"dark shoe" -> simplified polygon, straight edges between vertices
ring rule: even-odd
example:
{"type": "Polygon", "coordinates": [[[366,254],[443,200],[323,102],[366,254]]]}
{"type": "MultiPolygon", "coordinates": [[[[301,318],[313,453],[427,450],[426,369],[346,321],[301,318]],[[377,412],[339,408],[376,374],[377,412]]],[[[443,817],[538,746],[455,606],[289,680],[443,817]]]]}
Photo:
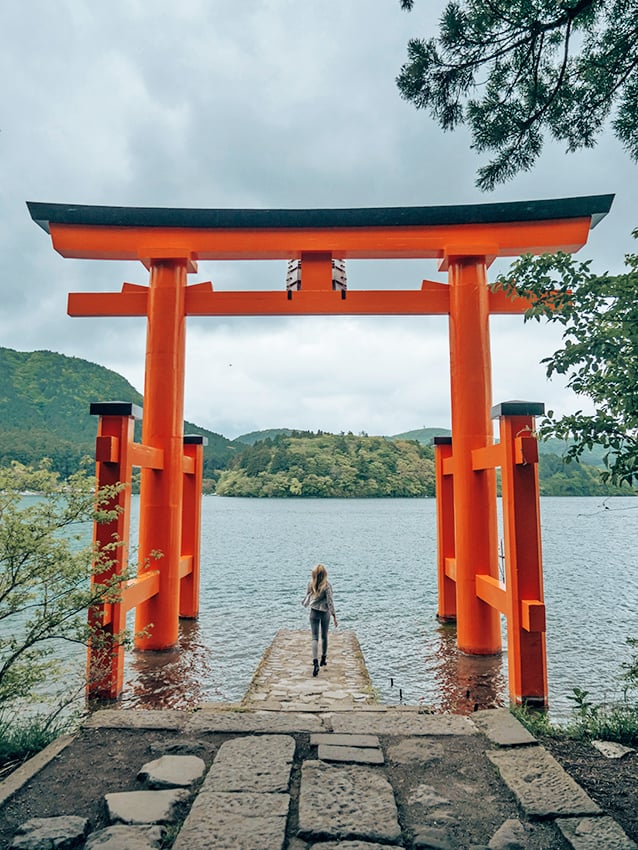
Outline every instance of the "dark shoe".
{"type": "Polygon", "coordinates": [[[317,660],[318,659],[313,659],[313,676],[315,677],[318,675],[319,671],[319,664],[317,660]]]}
{"type": "Polygon", "coordinates": [[[327,666],[327,662],[326,657],[325,655],[321,657],[320,667],[321,666],[327,666]]]}

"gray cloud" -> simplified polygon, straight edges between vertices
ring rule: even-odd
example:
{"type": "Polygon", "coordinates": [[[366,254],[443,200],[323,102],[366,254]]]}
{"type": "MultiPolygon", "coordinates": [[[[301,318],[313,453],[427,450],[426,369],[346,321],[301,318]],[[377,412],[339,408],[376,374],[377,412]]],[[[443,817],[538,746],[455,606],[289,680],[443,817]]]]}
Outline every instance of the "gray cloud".
{"type": "MultiPolygon", "coordinates": [[[[445,135],[425,116],[400,100],[394,83],[410,36],[430,32],[440,4],[424,4],[411,15],[402,14],[395,0],[326,0],[313,4],[281,0],[263,0],[239,6],[232,0],[133,1],[110,2],[25,0],[0,7],[0,70],[6,85],[0,120],[0,283],[3,295],[0,317],[0,344],[24,350],[46,348],[86,358],[118,370],[142,390],[145,323],[143,319],[71,319],[65,315],[68,291],[116,291],[124,280],[146,283],[145,268],[133,264],[63,260],[53,252],[48,238],[28,217],[25,200],[147,206],[288,207],[452,204],[617,192],[612,212],[593,233],[583,256],[591,256],[597,268],[620,271],[623,254],[634,249],[636,170],[610,134],[593,150],[570,155],[550,144],[537,167],[486,198],[473,187],[474,173],[479,163],[464,132],[445,135]]],[[[186,412],[189,419],[230,436],[255,428],[279,426],[392,433],[420,426],[449,423],[448,329],[445,319],[333,319],[189,319],[186,412]]],[[[498,317],[493,319],[494,400],[524,396],[563,410],[583,404],[556,382],[547,383],[538,361],[559,344],[555,330],[498,317]]],[[[219,289],[283,288],[285,263],[203,263],[191,282],[212,279],[219,289]]],[[[405,288],[418,286],[423,277],[441,279],[433,262],[361,263],[349,263],[351,288],[405,288]]]]}

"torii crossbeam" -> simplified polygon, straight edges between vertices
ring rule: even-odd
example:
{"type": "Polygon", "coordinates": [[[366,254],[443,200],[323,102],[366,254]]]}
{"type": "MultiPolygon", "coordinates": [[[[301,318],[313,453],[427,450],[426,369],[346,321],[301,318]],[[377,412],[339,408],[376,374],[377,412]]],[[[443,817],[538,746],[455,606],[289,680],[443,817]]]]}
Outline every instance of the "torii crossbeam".
{"type": "MultiPolygon", "coordinates": [[[[478,467],[472,453],[493,445],[489,314],[522,313],[529,304],[523,299],[510,299],[487,284],[487,269],[494,258],[561,251],[575,252],[586,243],[589,231],[610,210],[613,195],[455,206],[342,209],[256,210],[143,208],[27,203],[32,219],[51,235],[54,248],[64,257],[109,260],[139,260],[151,273],[148,287],[125,283],[119,293],[70,293],[68,311],[71,316],[147,316],[147,337],[142,444],[163,451],[162,468],[143,469],[140,502],[140,565],[146,564],[151,552],[161,550],[159,590],[137,606],[136,629],[154,626],[137,641],[140,648],[161,649],[174,645],[178,636],[179,597],[178,586],[182,507],[185,316],[400,315],[449,315],[453,456],[446,460],[447,475],[453,474],[455,611],[459,649],[470,654],[492,654],[501,650],[498,610],[476,589],[498,581],[498,561],[495,469],[478,467]],[[407,259],[435,259],[448,274],[448,284],[425,280],[414,289],[362,291],[333,288],[332,259],[407,259]],[[215,291],[210,281],[187,286],[187,274],[197,272],[197,260],[268,260],[301,260],[301,287],[294,291],[215,291]]],[[[512,693],[513,701],[547,702],[546,676],[533,678],[535,693],[512,693]]]]}

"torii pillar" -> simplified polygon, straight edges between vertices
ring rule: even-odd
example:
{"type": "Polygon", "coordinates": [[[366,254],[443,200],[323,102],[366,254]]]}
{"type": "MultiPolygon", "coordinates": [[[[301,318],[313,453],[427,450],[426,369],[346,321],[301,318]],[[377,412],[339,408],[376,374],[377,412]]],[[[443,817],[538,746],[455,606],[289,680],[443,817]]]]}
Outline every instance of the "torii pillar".
{"type": "Polygon", "coordinates": [[[182,532],[182,487],[185,356],[185,297],[188,263],[184,260],[159,260],[151,264],[148,298],[144,399],[145,414],[142,423],[142,444],[164,447],[163,469],[143,469],[140,493],[140,525],[139,532],[140,572],[159,567],[160,584],[159,593],[138,605],[136,609],[136,645],[141,649],[163,649],[174,645],[178,639],[180,588],[179,568],[182,532]],[[154,561],[153,552],[162,552],[160,559],[154,561]]]}
{"type": "Polygon", "coordinates": [[[447,258],[450,288],[450,325],[451,418],[454,447],[454,512],[456,572],[456,610],[458,647],[462,651],[474,654],[494,654],[501,650],[499,613],[476,596],[476,574],[498,577],[498,540],[496,506],[496,479],[494,470],[474,471],[472,463],[472,450],[493,444],[493,436],[490,412],[492,405],[490,340],[489,333],[489,292],[485,256],[453,256],[447,258]]]}

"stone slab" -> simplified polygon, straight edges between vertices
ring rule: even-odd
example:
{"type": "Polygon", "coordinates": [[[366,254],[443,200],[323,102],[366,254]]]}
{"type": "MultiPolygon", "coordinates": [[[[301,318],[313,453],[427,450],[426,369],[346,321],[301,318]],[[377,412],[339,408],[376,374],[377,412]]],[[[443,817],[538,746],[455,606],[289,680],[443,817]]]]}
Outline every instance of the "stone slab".
{"type": "Polygon", "coordinates": [[[356,765],[331,765],[318,761],[307,761],[303,764],[299,802],[299,835],[306,838],[357,839],[380,843],[396,843],[402,838],[393,790],[383,773],[372,767],[356,765]]]}
{"type": "Polygon", "coordinates": [[[331,733],[317,733],[310,736],[310,746],[318,746],[324,744],[338,746],[347,746],[361,748],[380,748],[379,736],[362,734],[358,735],[331,733]]]}
{"type": "Polygon", "coordinates": [[[479,730],[486,735],[488,739],[499,746],[523,746],[537,743],[534,737],[525,726],[506,709],[489,709],[475,712],[472,716],[472,720],[479,730]]]}
{"type": "Polygon", "coordinates": [[[320,761],[340,762],[377,765],[384,764],[384,757],[383,752],[379,749],[366,748],[343,746],[337,746],[326,744],[321,744],[318,748],[318,757],[320,761]]]}
{"type": "Polygon", "coordinates": [[[10,845],[10,850],[33,850],[33,848],[57,848],[81,846],[89,830],[90,826],[88,819],[77,816],[58,816],[47,818],[31,818],[20,826],[10,845]]]}
{"type": "Polygon", "coordinates": [[[322,841],[318,844],[312,844],[312,850],[388,850],[388,844],[372,844],[368,841],[322,841]]]}
{"type": "Polygon", "coordinates": [[[295,739],[287,735],[263,735],[242,737],[227,741],[221,746],[202,787],[206,791],[226,792],[237,791],[251,791],[265,793],[288,791],[291,770],[295,749],[295,739]]]}
{"type": "Polygon", "coordinates": [[[85,850],[159,850],[162,846],[164,831],[162,827],[157,825],[145,826],[114,825],[92,833],[88,838],[85,845],[85,850]]]}
{"type": "Polygon", "coordinates": [[[520,819],[510,818],[504,822],[494,834],[491,839],[488,846],[490,850],[525,850],[529,846],[530,832],[530,827],[519,820],[520,819]]]}
{"type": "Polygon", "coordinates": [[[555,821],[563,835],[574,850],[615,850],[638,850],[638,845],[628,837],[617,823],[611,818],[607,816],[602,817],[572,818],[560,818],[555,821]]]}
{"type": "Polygon", "coordinates": [[[457,715],[432,715],[409,711],[393,710],[382,712],[360,712],[359,710],[342,714],[332,714],[331,719],[333,731],[338,733],[388,735],[408,735],[412,736],[427,735],[468,735],[477,733],[477,729],[468,718],[457,715]]]}
{"type": "Polygon", "coordinates": [[[599,740],[592,740],[591,745],[607,758],[612,759],[619,759],[637,751],[634,748],[628,747],[616,742],[599,740]]]}
{"type": "Polygon", "coordinates": [[[543,819],[562,816],[597,815],[601,813],[601,809],[563,769],[557,761],[543,748],[539,746],[487,751],[486,755],[497,768],[504,782],[514,794],[525,812],[531,818],[543,819]]]}
{"type": "Polygon", "coordinates": [[[200,792],[195,801],[173,846],[173,850],[267,850],[280,850],[284,845],[288,810],[290,799],[287,794],[245,792],[247,793],[200,792]]]}
{"type": "Polygon", "coordinates": [[[179,731],[183,729],[191,716],[190,712],[185,711],[164,709],[152,710],[103,709],[92,713],[84,721],[82,725],[85,728],[113,728],[179,731]]]}
{"type": "Polygon", "coordinates": [[[45,748],[16,769],[4,780],[0,784],[0,807],[24,785],[29,781],[53,759],[63,751],[75,737],[69,734],[60,736],[45,748]]]}
{"type": "Polygon", "coordinates": [[[186,732],[191,735],[222,732],[239,733],[271,733],[318,732],[325,731],[325,726],[320,717],[315,714],[307,713],[264,711],[236,711],[232,712],[200,711],[191,716],[186,725],[186,732]]]}
{"type": "Polygon", "coordinates": [[[206,769],[205,763],[200,757],[189,755],[164,755],[159,758],[144,764],[136,777],[153,789],[181,787],[189,787],[203,775],[206,769]]]}
{"type": "Polygon", "coordinates": [[[173,789],[169,790],[121,792],[109,793],[105,797],[110,823],[139,824],[170,823],[175,821],[177,805],[189,799],[189,793],[182,789],[173,789]]]}

